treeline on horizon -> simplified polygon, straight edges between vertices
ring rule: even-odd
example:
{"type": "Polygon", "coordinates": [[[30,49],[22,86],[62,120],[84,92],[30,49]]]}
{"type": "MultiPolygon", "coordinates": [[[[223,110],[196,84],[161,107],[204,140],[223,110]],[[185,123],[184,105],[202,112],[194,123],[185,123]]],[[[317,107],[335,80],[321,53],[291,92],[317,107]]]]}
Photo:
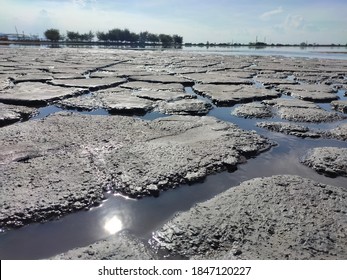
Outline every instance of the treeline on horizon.
{"type": "Polygon", "coordinates": [[[132,32],[128,29],[123,29],[115,28],[105,32],[101,32],[99,31],[94,34],[91,30],[87,33],[81,33],[73,31],[66,31],[66,35],[61,34],[58,29],[49,29],[44,32],[45,38],[53,42],[63,41],[80,42],[94,42],[95,36],[99,42],[126,43],[135,44],[160,44],[165,46],[178,45],[183,45],[183,37],[176,34],[172,35],[162,34],[154,34],[147,31],[142,32],[138,33],[132,32]]]}

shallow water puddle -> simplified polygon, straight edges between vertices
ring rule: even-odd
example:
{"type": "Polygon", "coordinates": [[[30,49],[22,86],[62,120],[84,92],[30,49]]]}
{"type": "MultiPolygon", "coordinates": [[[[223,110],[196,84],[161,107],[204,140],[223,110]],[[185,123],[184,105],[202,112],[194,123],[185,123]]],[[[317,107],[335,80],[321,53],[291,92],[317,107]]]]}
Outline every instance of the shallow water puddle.
{"type": "Polygon", "coordinates": [[[39,112],[36,116],[32,117],[31,120],[40,119],[42,119],[52,114],[59,112],[67,112],[84,114],[89,115],[110,115],[108,111],[104,109],[99,109],[90,111],[84,110],[71,109],[67,109],[53,105],[49,105],[45,107],[43,107],[38,110],[39,112]]]}

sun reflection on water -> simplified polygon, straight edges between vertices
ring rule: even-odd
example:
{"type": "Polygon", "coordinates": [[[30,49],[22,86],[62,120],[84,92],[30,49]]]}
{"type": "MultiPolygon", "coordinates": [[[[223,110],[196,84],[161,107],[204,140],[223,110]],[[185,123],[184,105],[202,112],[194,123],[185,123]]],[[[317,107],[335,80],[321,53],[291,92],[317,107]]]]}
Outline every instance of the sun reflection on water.
{"type": "Polygon", "coordinates": [[[104,225],[104,229],[111,235],[116,233],[122,230],[123,226],[122,221],[116,216],[110,217],[112,218],[107,219],[104,225]]]}

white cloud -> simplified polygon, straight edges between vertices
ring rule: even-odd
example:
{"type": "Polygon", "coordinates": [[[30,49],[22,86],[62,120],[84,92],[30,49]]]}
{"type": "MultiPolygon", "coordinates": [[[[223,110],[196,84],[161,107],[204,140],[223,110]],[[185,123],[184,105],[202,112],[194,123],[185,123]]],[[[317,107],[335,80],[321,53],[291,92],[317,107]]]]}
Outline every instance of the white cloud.
{"type": "Polygon", "coordinates": [[[86,0],[73,0],[73,3],[84,7],[85,5],[86,7],[86,0]]]}
{"type": "Polygon", "coordinates": [[[40,16],[44,17],[48,17],[49,14],[47,10],[45,9],[41,9],[39,13],[40,16]]]}
{"type": "Polygon", "coordinates": [[[288,29],[303,29],[305,25],[305,19],[300,15],[288,15],[284,23],[284,26],[288,29]]]}
{"type": "Polygon", "coordinates": [[[264,14],[260,15],[260,19],[265,20],[267,20],[276,15],[283,13],[284,11],[282,7],[277,7],[279,8],[263,13],[264,14]]]}
{"type": "Polygon", "coordinates": [[[85,7],[89,7],[94,5],[97,4],[97,0],[72,0],[72,2],[75,6],[85,8],[85,7]]]}

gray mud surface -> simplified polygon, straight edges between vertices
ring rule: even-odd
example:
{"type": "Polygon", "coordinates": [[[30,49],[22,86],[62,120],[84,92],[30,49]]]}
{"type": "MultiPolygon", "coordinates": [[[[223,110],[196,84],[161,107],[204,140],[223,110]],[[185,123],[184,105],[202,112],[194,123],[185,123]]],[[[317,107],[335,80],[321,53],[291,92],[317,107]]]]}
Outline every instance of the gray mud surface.
{"type": "Polygon", "coordinates": [[[1,103],[0,104],[0,127],[16,122],[21,120],[30,118],[30,117],[35,115],[38,111],[34,108],[27,107],[23,106],[9,105],[1,103]]]}
{"type": "Polygon", "coordinates": [[[236,108],[232,113],[233,114],[240,117],[251,118],[257,118],[261,119],[265,118],[269,118],[273,116],[273,113],[270,107],[266,105],[257,103],[251,103],[247,104],[243,104],[236,108]]]}
{"type": "Polygon", "coordinates": [[[347,177],[347,148],[325,147],[320,148],[316,148],[309,150],[305,156],[301,160],[302,163],[310,167],[319,173],[325,174],[327,176],[335,177],[339,176],[343,176],[347,177]]]}
{"type": "Polygon", "coordinates": [[[328,131],[327,134],[328,137],[333,138],[344,141],[347,141],[347,123],[344,123],[335,128],[328,131]]]}
{"type": "Polygon", "coordinates": [[[339,111],[343,113],[347,113],[347,101],[345,100],[341,101],[341,100],[339,101],[332,101],[331,104],[334,110],[335,110],[339,111]]]}
{"type": "Polygon", "coordinates": [[[97,242],[88,246],[77,248],[53,257],[52,260],[151,260],[155,259],[154,253],[149,250],[147,246],[140,241],[135,237],[125,232],[119,234],[111,236],[110,238],[103,240],[97,242]]]}
{"type": "Polygon", "coordinates": [[[39,105],[47,103],[53,101],[82,94],[87,91],[77,88],[65,88],[49,85],[44,83],[28,82],[20,83],[10,88],[0,92],[0,102],[11,104],[30,105],[39,105]]]}
{"type": "Polygon", "coordinates": [[[189,211],[178,214],[160,229],[154,233],[153,244],[168,254],[174,254],[191,259],[346,259],[347,233],[347,222],[346,218],[347,196],[346,190],[332,186],[326,185],[296,176],[283,175],[265,178],[257,178],[246,182],[223,193],[208,201],[198,204],[189,211]]]}
{"type": "Polygon", "coordinates": [[[155,106],[155,102],[147,98],[141,98],[127,90],[113,89],[109,89],[96,92],[88,96],[68,98],[58,102],[58,104],[64,107],[77,109],[82,110],[90,110],[103,109],[107,110],[112,113],[123,113],[127,114],[136,113],[143,114],[147,112],[152,110],[155,106]]]}
{"type": "Polygon", "coordinates": [[[271,131],[278,132],[289,135],[292,135],[297,137],[308,138],[322,138],[335,139],[343,141],[347,141],[347,124],[342,124],[334,128],[329,130],[317,129],[311,128],[307,126],[285,122],[258,122],[256,125],[259,127],[265,128],[271,131]]]}
{"type": "Polygon", "coordinates": [[[256,100],[261,100],[275,98],[279,96],[277,92],[265,89],[259,89],[251,86],[243,85],[231,85],[209,84],[197,84],[192,88],[198,93],[211,99],[215,104],[225,106],[238,103],[243,103],[250,102],[256,100]]]}
{"type": "Polygon", "coordinates": [[[158,111],[165,114],[187,115],[206,115],[210,110],[212,108],[211,104],[205,102],[201,100],[193,99],[184,99],[180,100],[171,102],[160,102],[158,105],[158,111]]]}
{"type": "Polygon", "coordinates": [[[44,235],[47,242],[38,246],[50,248],[42,256],[38,247],[27,251],[25,255],[46,258],[64,252],[50,247],[57,234],[64,236],[68,218],[75,222],[86,212],[86,228],[98,208],[120,219],[125,225],[138,205],[146,205],[137,215],[147,214],[143,221],[149,228],[138,230],[125,227],[129,232],[115,235],[91,229],[92,234],[81,233],[81,242],[59,241],[68,252],[55,257],[62,259],[141,259],[162,258],[168,253],[170,258],[263,259],[346,259],[346,211],[345,142],[347,138],[346,110],[347,60],[289,58],[264,56],[245,56],[209,54],[180,51],[168,51],[67,48],[19,48],[1,47],[0,59],[0,257],[5,260],[9,256],[22,257],[17,244],[35,244],[34,239],[44,235]],[[56,221],[59,225],[59,233],[48,234],[40,225],[50,227],[56,221]],[[113,194],[117,199],[117,206],[103,208],[113,194]],[[149,235],[155,231],[152,249],[148,249],[149,235]],[[305,158],[306,167],[300,161],[307,150],[311,151],[305,158]],[[194,191],[182,195],[181,190],[190,188],[194,191]],[[213,181],[213,191],[207,187],[207,181],[213,181]],[[320,172],[337,178],[320,175],[313,168],[320,172]],[[251,179],[263,175],[275,177],[251,179]],[[118,207],[127,214],[119,215],[118,207]],[[164,189],[168,199],[162,200],[164,189]]]}
{"type": "Polygon", "coordinates": [[[299,84],[301,85],[294,85],[278,86],[277,88],[282,92],[302,100],[316,102],[328,102],[339,99],[338,98],[337,94],[336,96],[337,91],[336,89],[327,85],[323,84],[313,84],[305,85],[299,84]]]}
{"type": "Polygon", "coordinates": [[[273,106],[276,110],[276,114],[282,119],[297,122],[313,122],[318,123],[327,122],[331,122],[339,120],[346,118],[344,115],[332,112],[329,112],[321,108],[316,104],[312,102],[304,101],[296,99],[274,99],[272,100],[266,100],[261,102],[265,104],[273,106]]]}
{"type": "Polygon", "coordinates": [[[261,122],[257,123],[258,128],[259,127],[265,128],[271,131],[273,131],[295,136],[305,138],[307,137],[312,138],[319,138],[323,136],[324,134],[310,130],[309,127],[300,125],[283,122],[261,122]]]}
{"type": "Polygon", "coordinates": [[[12,227],[35,221],[41,221],[54,216],[58,216],[95,205],[103,199],[103,191],[109,189],[133,197],[140,197],[150,195],[158,195],[161,190],[174,187],[179,184],[197,181],[214,172],[220,172],[227,169],[232,170],[236,168],[237,164],[245,162],[246,157],[255,155],[270,148],[271,142],[255,133],[242,130],[235,125],[220,121],[211,117],[173,116],[149,122],[129,117],[113,116],[86,116],[75,114],[60,113],[39,121],[27,122],[3,128],[0,139],[3,144],[0,149],[1,189],[1,210],[0,223],[2,227],[12,227]]]}

